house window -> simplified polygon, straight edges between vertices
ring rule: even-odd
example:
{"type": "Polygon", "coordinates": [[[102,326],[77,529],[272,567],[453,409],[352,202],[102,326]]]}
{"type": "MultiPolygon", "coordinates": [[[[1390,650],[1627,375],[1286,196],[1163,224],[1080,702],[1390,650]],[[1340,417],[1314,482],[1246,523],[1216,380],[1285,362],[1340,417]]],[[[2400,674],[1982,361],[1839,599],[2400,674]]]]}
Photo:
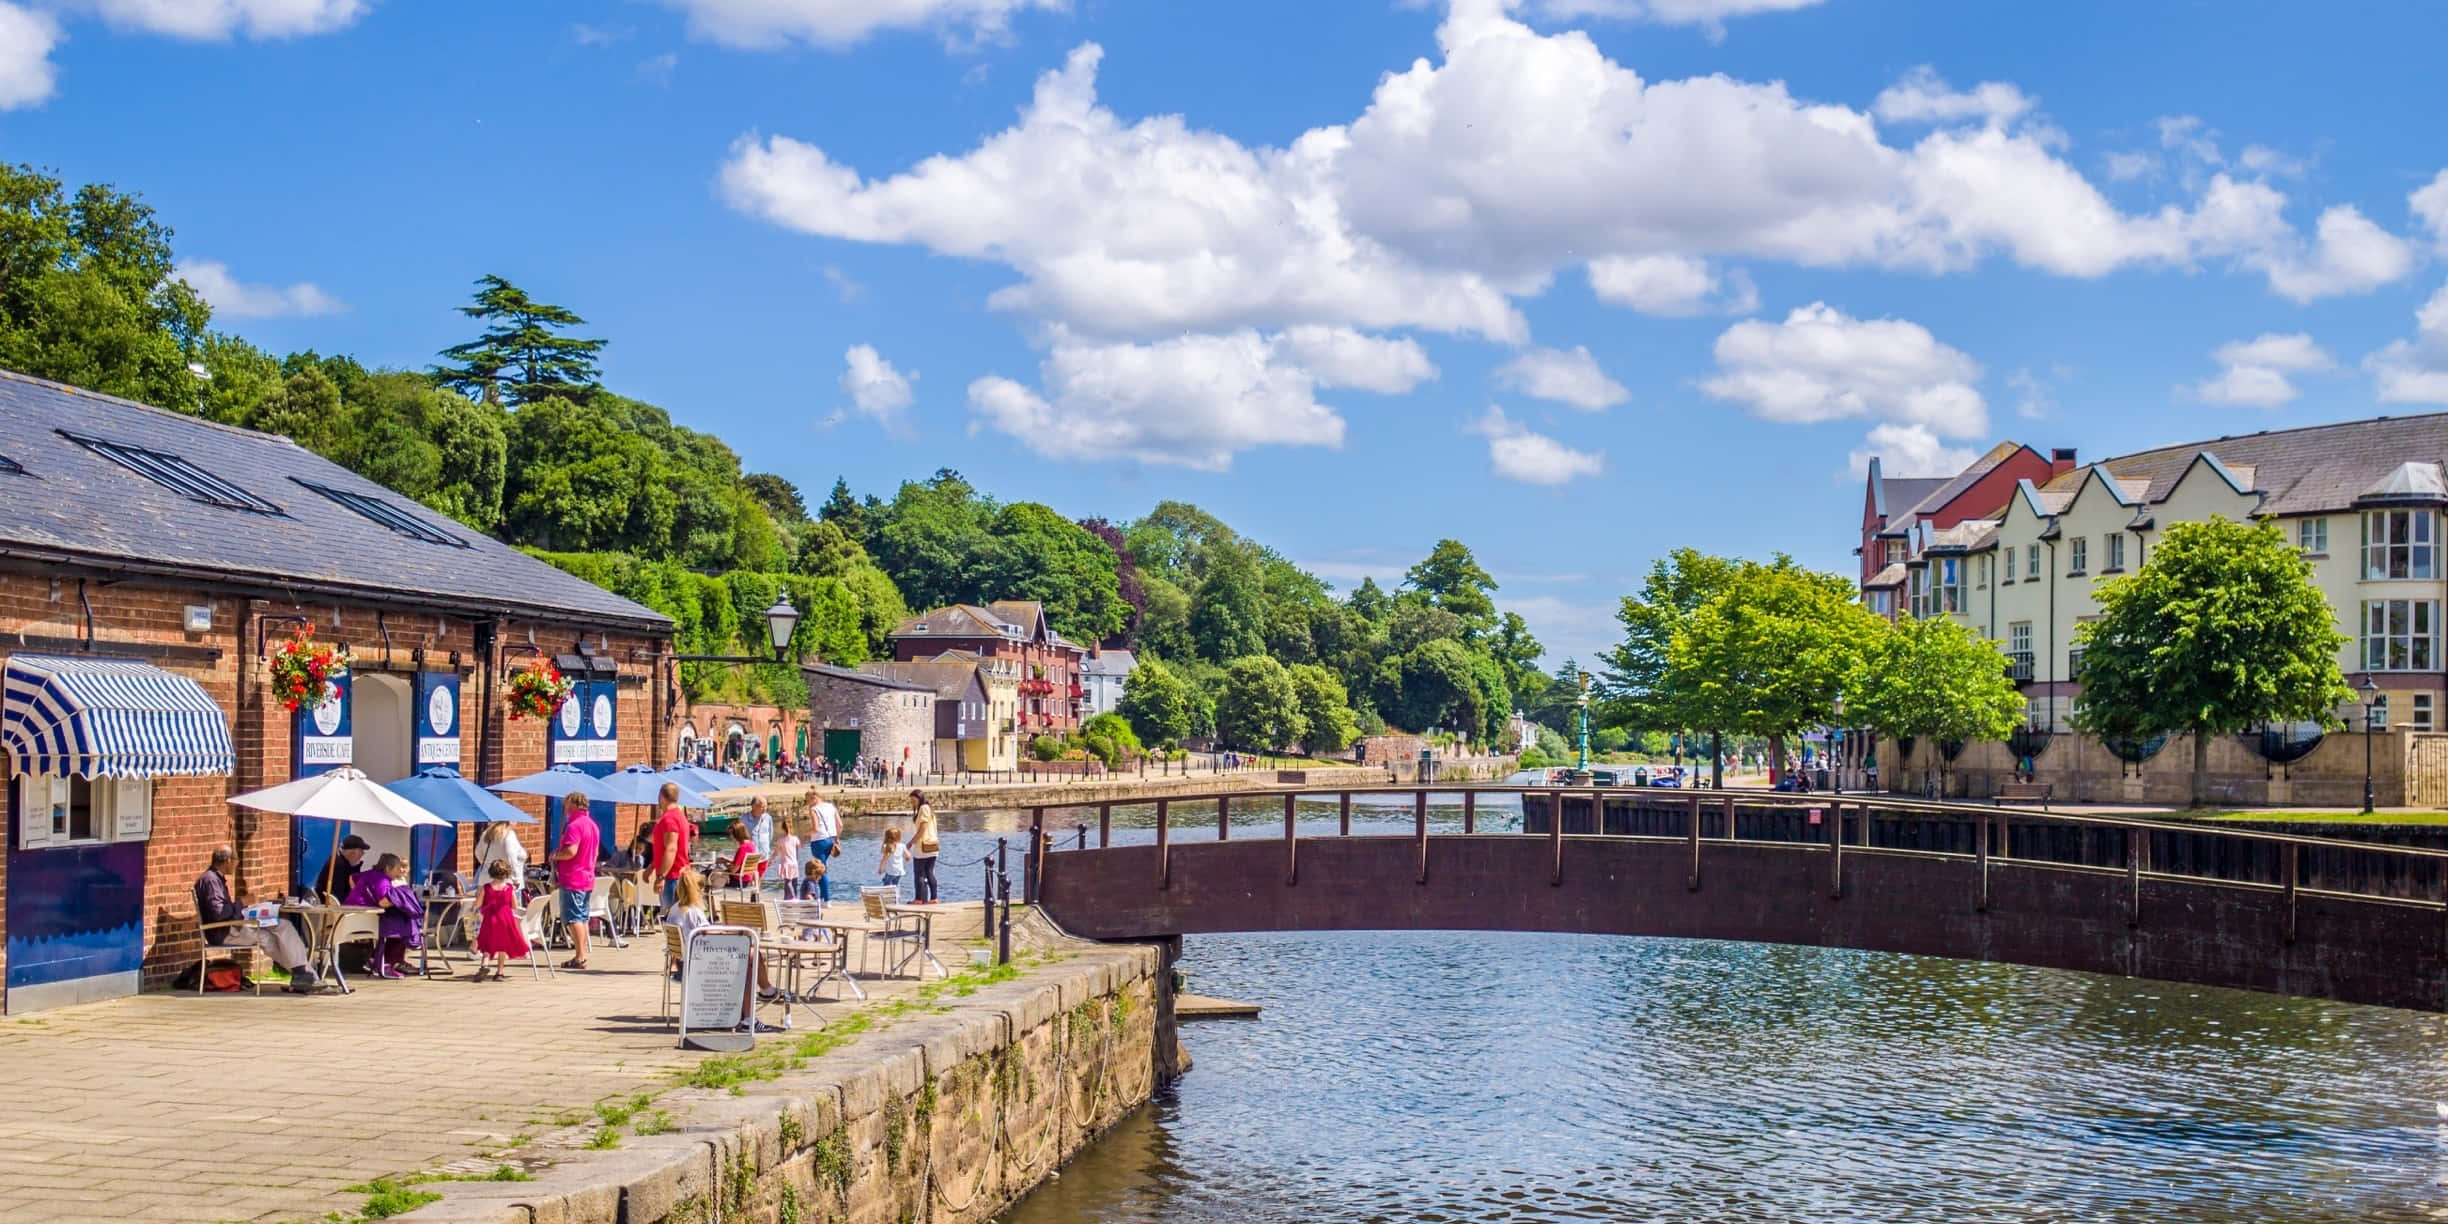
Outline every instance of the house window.
{"type": "Polygon", "coordinates": [[[1907,560],[1907,542],[1901,539],[1889,539],[1884,542],[1884,564],[1899,564],[1907,560]]]}
{"type": "Polygon", "coordinates": [[[2311,555],[2326,555],[2328,551],[2328,520],[2324,517],[2298,520],[2298,541],[2301,551],[2311,555]]]}
{"type": "Polygon", "coordinates": [[[2426,671],[2438,668],[2439,601],[2419,600],[2372,600],[2364,602],[2364,669],[2368,671],[2426,671]]]}
{"type": "Polygon", "coordinates": [[[2025,581],[2038,581],[2040,576],[2041,560],[2041,546],[2036,543],[2028,546],[2025,581]]]}
{"type": "Polygon", "coordinates": [[[1991,575],[1992,557],[1983,554],[1978,560],[1978,576],[1976,586],[1981,589],[1986,589],[1989,584],[1991,575]]]}
{"type": "Polygon", "coordinates": [[[2388,579],[2430,579],[2437,573],[2432,513],[2427,510],[2372,511],[2365,515],[2365,578],[2369,580],[2388,579]]]}
{"type": "Polygon", "coordinates": [[[2411,697],[2411,728],[2416,731],[2426,732],[2434,730],[2434,695],[2426,693],[2417,693],[2411,697]]]}
{"type": "Polygon", "coordinates": [[[2125,536],[2121,533],[2115,533],[2104,538],[2106,563],[2103,571],[2122,571],[2125,563],[2125,536]]]}
{"type": "Polygon", "coordinates": [[[2010,622],[2008,629],[2008,652],[2015,654],[2029,654],[2032,649],[2032,623],[2026,622],[2010,622]]]}
{"type": "Polygon", "coordinates": [[[2366,717],[2371,719],[2365,723],[2366,729],[2375,725],[2384,731],[2390,724],[2390,712],[2389,697],[2385,694],[2378,694],[2371,703],[2366,717]]]}
{"type": "Polygon", "coordinates": [[[26,774],[18,776],[19,848],[24,849],[145,839],[150,833],[151,782],[141,779],[95,779],[26,774]]]}
{"type": "Polygon", "coordinates": [[[2069,568],[2069,576],[2079,576],[2087,571],[2087,537],[2071,537],[2068,542],[2069,568]]]}
{"type": "Polygon", "coordinates": [[[1964,607],[1963,574],[1963,563],[1961,558],[1944,558],[1939,563],[1939,609],[1947,613],[1961,612],[1964,607]]]}

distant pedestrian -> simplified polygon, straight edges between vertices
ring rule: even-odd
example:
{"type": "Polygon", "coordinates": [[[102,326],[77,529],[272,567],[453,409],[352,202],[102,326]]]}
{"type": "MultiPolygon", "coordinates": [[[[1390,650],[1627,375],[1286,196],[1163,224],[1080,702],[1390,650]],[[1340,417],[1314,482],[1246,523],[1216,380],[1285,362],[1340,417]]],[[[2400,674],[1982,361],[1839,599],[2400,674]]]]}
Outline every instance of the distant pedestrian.
{"type": "MultiPolygon", "coordinates": [[[[808,851],[810,860],[829,866],[829,861],[839,854],[840,819],[838,809],[829,799],[812,790],[808,795],[811,827],[809,832],[808,851]]],[[[830,901],[829,875],[810,872],[809,877],[813,882],[817,897],[822,901],[830,901]]]]}
{"type": "Polygon", "coordinates": [[[747,818],[749,837],[759,856],[770,862],[773,858],[775,829],[773,816],[769,809],[768,801],[761,795],[754,798],[747,818]]]}
{"type": "Polygon", "coordinates": [[[772,863],[783,900],[798,900],[804,892],[801,841],[796,820],[785,819],[781,822],[774,842],[772,863]]]}
{"type": "Polygon", "coordinates": [[[931,904],[939,900],[936,877],[936,862],[940,849],[935,813],[922,792],[913,790],[910,796],[913,802],[915,815],[911,844],[911,860],[914,879],[913,898],[914,903],[931,904]]]}

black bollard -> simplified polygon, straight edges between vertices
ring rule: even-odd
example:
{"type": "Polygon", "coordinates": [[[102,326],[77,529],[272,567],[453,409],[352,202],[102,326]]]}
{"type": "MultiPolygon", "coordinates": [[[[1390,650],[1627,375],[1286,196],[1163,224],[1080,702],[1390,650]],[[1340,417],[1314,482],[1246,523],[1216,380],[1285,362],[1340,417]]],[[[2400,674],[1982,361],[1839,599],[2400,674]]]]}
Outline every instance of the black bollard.
{"type": "Polygon", "coordinates": [[[984,933],[987,938],[993,938],[995,933],[994,890],[994,873],[992,861],[982,856],[980,862],[983,871],[982,888],[982,897],[984,933]]]}
{"type": "MultiPolygon", "coordinates": [[[[998,839],[997,863],[997,882],[1002,908],[1001,921],[997,931],[998,945],[998,964],[1008,964],[1010,960],[1011,891],[1005,861],[1007,850],[1007,839],[998,839]]],[[[988,901],[988,908],[992,910],[994,902],[991,896],[988,901]]]]}
{"type": "Polygon", "coordinates": [[[1077,826],[1077,849],[1086,850],[1088,842],[1088,827],[1084,822],[1077,826]]]}

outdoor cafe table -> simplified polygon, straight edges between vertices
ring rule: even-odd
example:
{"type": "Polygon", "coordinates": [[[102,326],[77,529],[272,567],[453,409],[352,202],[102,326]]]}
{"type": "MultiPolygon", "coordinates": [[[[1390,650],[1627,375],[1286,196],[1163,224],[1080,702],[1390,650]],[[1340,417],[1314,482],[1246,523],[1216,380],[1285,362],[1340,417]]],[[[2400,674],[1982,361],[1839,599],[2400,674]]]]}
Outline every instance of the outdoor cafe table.
{"type": "Polygon", "coordinates": [[[789,924],[802,930],[824,930],[832,933],[832,941],[822,942],[801,938],[769,937],[760,944],[760,953],[771,956],[780,963],[785,975],[782,991],[786,1021],[794,1004],[814,1001],[809,998],[828,979],[840,981],[852,996],[863,1002],[868,997],[847,969],[847,937],[862,924],[818,921],[789,924]],[[803,981],[804,970],[812,960],[824,969],[811,981],[803,981]]]}
{"type": "Polygon", "coordinates": [[[380,914],[378,907],[312,903],[293,903],[284,901],[279,908],[283,916],[297,915],[305,926],[309,948],[308,964],[322,976],[324,982],[336,987],[342,993],[352,993],[338,965],[334,936],[341,919],[352,914],[380,914]]]}
{"type": "MultiPolygon", "coordinates": [[[[923,958],[924,965],[932,965],[940,976],[949,978],[949,972],[931,951],[933,919],[943,912],[941,904],[923,904],[901,903],[885,905],[885,912],[895,918],[913,919],[919,924],[920,932],[918,949],[902,958],[901,965],[923,958]]],[[[923,965],[916,976],[923,978],[923,965]]]]}

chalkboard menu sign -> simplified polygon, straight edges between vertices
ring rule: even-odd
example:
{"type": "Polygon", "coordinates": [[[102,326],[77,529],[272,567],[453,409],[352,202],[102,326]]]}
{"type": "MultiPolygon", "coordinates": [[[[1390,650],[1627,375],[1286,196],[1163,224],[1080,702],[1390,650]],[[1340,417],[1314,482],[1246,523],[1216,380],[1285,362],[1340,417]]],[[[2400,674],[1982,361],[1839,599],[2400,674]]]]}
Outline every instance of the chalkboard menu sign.
{"type": "Polygon", "coordinates": [[[680,1007],[680,1044],[698,1049],[735,1051],[754,1048],[754,1028],[738,1029],[749,1008],[756,981],[757,932],[747,927],[707,925],[691,933],[686,943],[680,1007]]]}

